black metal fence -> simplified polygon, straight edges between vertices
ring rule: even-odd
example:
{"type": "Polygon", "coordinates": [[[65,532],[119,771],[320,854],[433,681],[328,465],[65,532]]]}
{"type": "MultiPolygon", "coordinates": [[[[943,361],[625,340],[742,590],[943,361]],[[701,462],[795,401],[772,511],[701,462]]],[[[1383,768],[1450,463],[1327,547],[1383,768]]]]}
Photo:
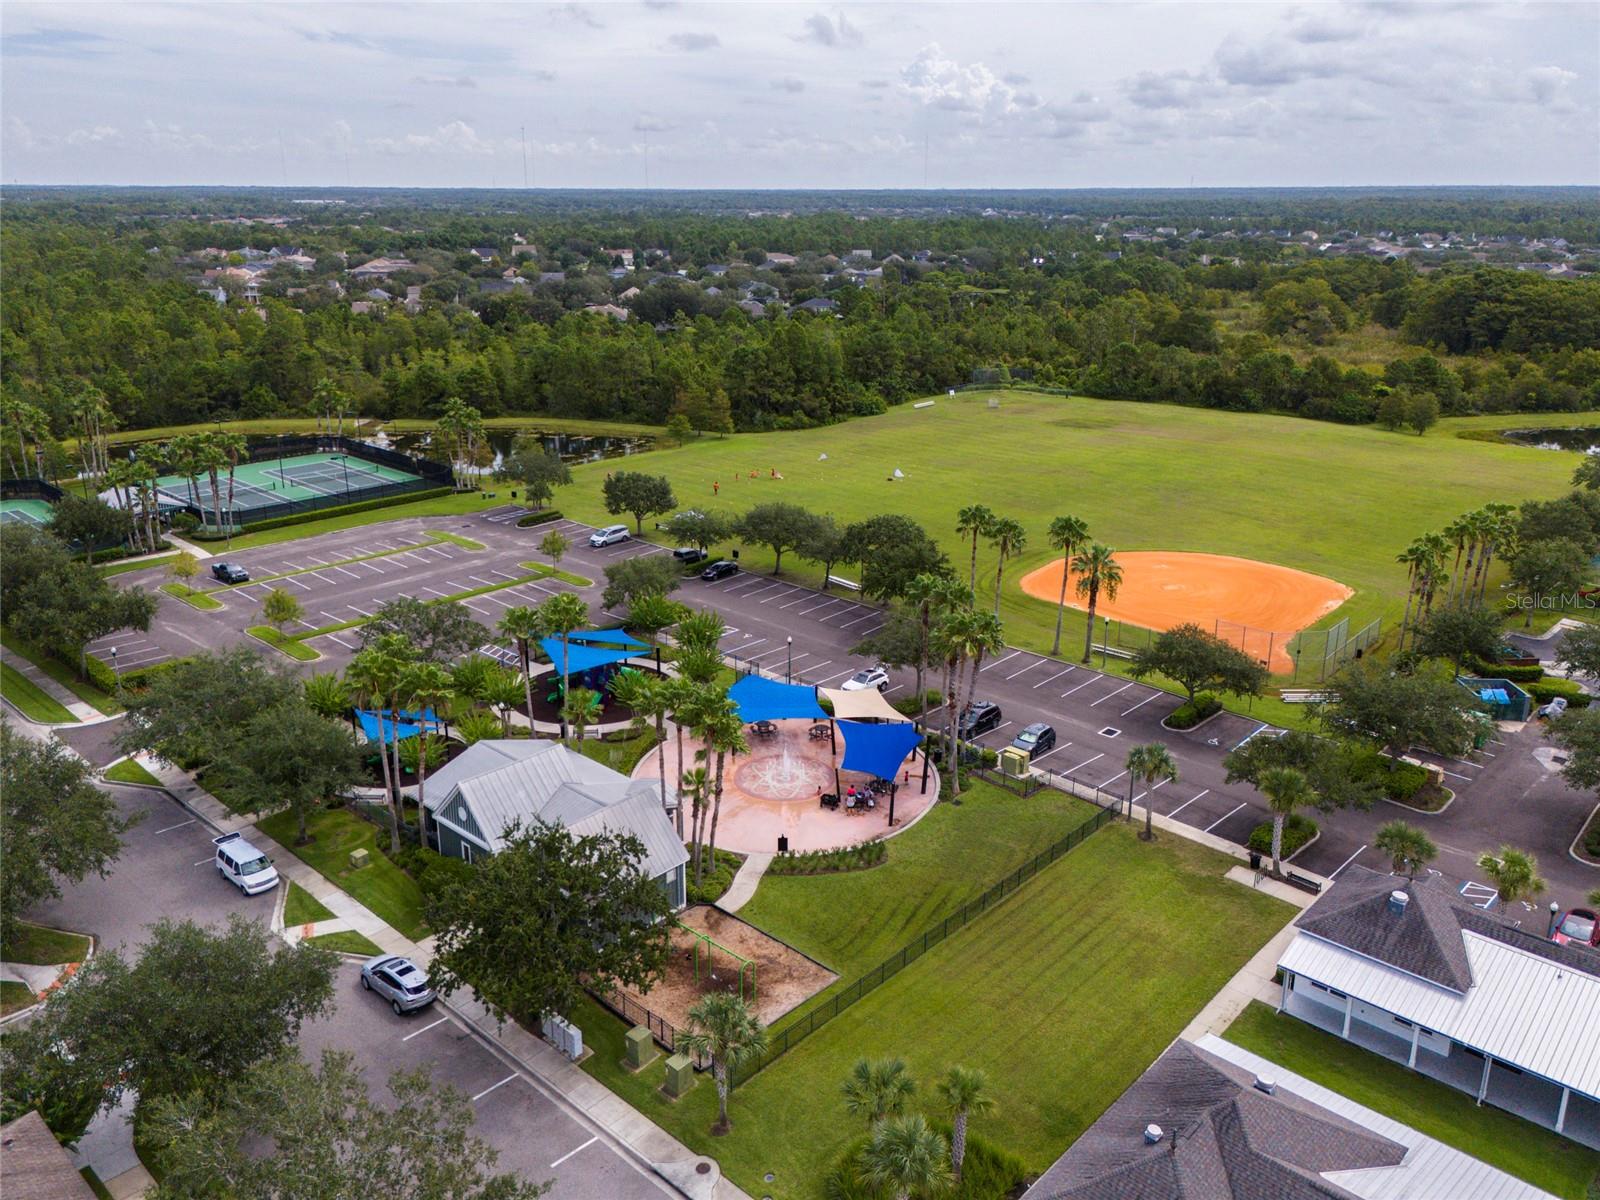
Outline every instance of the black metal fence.
{"type": "Polygon", "coordinates": [[[406,454],[381,447],[356,439],[333,435],[308,436],[300,435],[282,435],[269,440],[263,440],[251,446],[248,460],[255,462],[320,453],[339,453],[418,476],[437,486],[454,484],[453,474],[448,464],[406,454]]]}
{"type": "MultiPolygon", "coordinates": [[[[671,1021],[651,1010],[630,994],[620,990],[611,990],[587,984],[586,989],[597,1001],[633,1026],[644,1026],[655,1041],[671,1053],[676,1053],[679,1030],[671,1021]]],[[[697,1054],[694,1059],[696,1069],[705,1070],[712,1064],[708,1055],[697,1054]]]]}
{"type": "Polygon", "coordinates": [[[38,499],[53,503],[60,501],[64,494],[62,490],[49,482],[37,478],[21,477],[0,480],[0,499],[38,499]]]}
{"type": "Polygon", "coordinates": [[[748,1060],[730,1075],[734,1087],[742,1084],[951,935],[995,907],[1041,871],[1068,852],[1116,816],[1114,808],[1102,808],[1070,832],[907,945],[796,1020],[769,1033],[768,1048],[760,1057],[748,1060]]]}

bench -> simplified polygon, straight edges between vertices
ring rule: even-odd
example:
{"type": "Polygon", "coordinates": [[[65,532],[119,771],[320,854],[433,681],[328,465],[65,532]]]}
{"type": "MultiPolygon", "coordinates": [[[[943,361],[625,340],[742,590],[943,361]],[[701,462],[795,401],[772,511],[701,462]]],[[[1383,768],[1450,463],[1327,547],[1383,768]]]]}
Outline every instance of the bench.
{"type": "Polygon", "coordinates": [[[1335,692],[1306,689],[1283,689],[1280,694],[1280,698],[1284,703],[1299,704],[1321,703],[1335,698],[1335,692]]]}
{"type": "Polygon", "coordinates": [[[1322,883],[1296,872],[1291,869],[1284,874],[1287,883],[1307,891],[1314,895],[1319,894],[1322,889],[1322,883]]]}
{"type": "Polygon", "coordinates": [[[1136,657],[1135,652],[1119,647],[1102,644],[1096,644],[1093,648],[1093,652],[1126,660],[1132,660],[1136,657]]]}
{"type": "Polygon", "coordinates": [[[830,586],[836,586],[849,591],[853,591],[857,592],[861,591],[861,585],[853,581],[832,575],[828,575],[827,582],[830,586]]]}

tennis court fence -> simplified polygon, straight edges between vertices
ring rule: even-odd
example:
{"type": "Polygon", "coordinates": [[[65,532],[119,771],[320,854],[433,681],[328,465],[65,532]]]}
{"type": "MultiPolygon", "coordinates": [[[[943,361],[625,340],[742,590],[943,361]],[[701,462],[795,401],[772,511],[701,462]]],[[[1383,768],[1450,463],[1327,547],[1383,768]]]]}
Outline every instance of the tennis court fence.
{"type": "Polygon", "coordinates": [[[62,499],[64,494],[61,489],[50,483],[38,478],[20,477],[0,480],[0,499],[36,499],[54,503],[62,499]]]}

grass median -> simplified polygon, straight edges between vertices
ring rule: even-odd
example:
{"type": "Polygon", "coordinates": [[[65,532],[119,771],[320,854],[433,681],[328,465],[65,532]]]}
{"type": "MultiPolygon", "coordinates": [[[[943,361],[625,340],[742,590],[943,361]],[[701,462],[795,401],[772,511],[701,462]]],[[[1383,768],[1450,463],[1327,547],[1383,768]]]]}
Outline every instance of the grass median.
{"type": "Polygon", "coordinates": [[[160,787],[161,782],[134,758],[128,757],[106,769],[104,777],[107,781],[121,783],[160,787]]]}
{"type": "Polygon", "coordinates": [[[313,840],[305,846],[294,846],[298,826],[293,813],[285,811],[258,822],[262,831],[410,940],[418,940],[428,933],[423,914],[423,898],[417,883],[379,850],[378,839],[383,831],[344,808],[324,809],[309,817],[307,830],[313,840]],[[357,868],[350,866],[350,853],[360,848],[368,851],[367,865],[357,868]]]}
{"type": "Polygon", "coordinates": [[[299,640],[285,635],[271,626],[257,625],[246,628],[246,633],[289,657],[301,661],[316,661],[322,657],[318,651],[299,640]]]}
{"type": "Polygon", "coordinates": [[[85,935],[19,921],[15,935],[6,940],[2,955],[5,961],[36,965],[48,965],[83,962],[87,956],[92,944],[91,939],[85,935]]]}
{"type": "Polygon", "coordinates": [[[0,663],[0,694],[28,720],[44,724],[58,724],[75,723],[78,719],[63,705],[9,664],[0,663]]]}
{"type": "Polygon", "coordinates": [[[174,582],[170,582],[160,585],[159,590],[182,601],[199,610],[206,611],[215,611],[225,607],[211,596],[208,592],[192,588],[186,585],[174,582]]]}

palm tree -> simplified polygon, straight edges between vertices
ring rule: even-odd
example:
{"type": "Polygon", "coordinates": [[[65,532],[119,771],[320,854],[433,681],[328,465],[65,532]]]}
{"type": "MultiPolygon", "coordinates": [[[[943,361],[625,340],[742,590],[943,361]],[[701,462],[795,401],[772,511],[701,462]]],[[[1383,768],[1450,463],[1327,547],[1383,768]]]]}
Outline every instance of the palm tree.
{"type": "Polygon", "coordinates": [[[1502,844],[1497,855],[1483,854],[1478,861],[1478,868],[1486,874],[1495,886],[1501,903],[1507,905],[1519,900],[1529,900],[1546,890],[1546,881],[1537,874],[1537,862],[1533,854],[1502,844]]]}
{"type": "Polygon", "coordinates": [[[1391,857],[1393,871],[1398,874],[1404,872],[1408,879],[1415,879],[1418,872],[1437,856],[1438,849],[1424,831],[1399,818],[1381,825],[1374,838],[1374,847],[1391,857]]]}
{"type": "Polygon", "coordinates": [[[925,573],[915,577],[908,586],[902,599],[915,610],[919,631],[918,656],[915,664],[916,676],[916,693],[920,705],[925,695],[925,670],[929,659],[932,623],[939,612],[970,601],[970,593],[960,588],[957,582],[941,575],[925,573]]]}
{"type": "Polygon", "coordinates": [[[675,640],[680,652],[698,652],[718,655],[720,660],[720,642],[726,636],[727,628],[720,614],[713,610],[704,610],[693,613],[677,622],[675,629],[675,640]]]}
{"type": "Polygon", "coordinates": [[[152,551],[159,545],[158,528],[160,514],[157,483],[159,478],[158,464],[152,457],[127,460],[133,465],[132,479],[138,495],[141,512],[145,527],[146,544],[152,551]]]}
{"type": "Polygon", "coordinates": [[[991,524],[988,534],[990,544],[997,550],[998,558],[995,578],[994,601],[994,614],[998,619],[1001,593],[1003,570],[1006,559],[1017,554],[1025,547],[1027,538],[1026,530],[1015,520],[1008,518],[998,518],[991,524]]]}
{"type": "Polygon", "coordinates": [[[219,431],[211,435],[220,453],[225,456],[228,473],[227,503],[228,539],[227,543],[231,548],[231,532],[234,522],[235,473],[238,463],[248,454],[248,441],[242,434],[225,431],[219,431]]]}
{"type": "Polygon", "coordinates": [[[417,799],[419,811],[419,832],[423,847],[428,846],[425,797],[428,727],[427,714],[429,710],[441,708],[453,695],[451,676],[443,667],[433,663],[412,663],[406,670],[403,685],[409,703],[415,706],[421,715],[419,738],[417,799]]]}
{"type": "MultiPolygon", "coordinates": [[[[138,549],[142,544],[141,529],[134,506],[133,491],[136,480],[134,463],[130,460],[119,459],[109,463],[103,482],[115,495],[118,507],[128,516],[134,548],[138,549]]],[[[85,562],[90,561],[94,547],[85,544],[85,562]]]]}
{"type": "Polygon", "coordinates": [[[571,727],[574,741],[581,744],[588,727],[597,722],[602,713],[603,699],[600,693],[592,689],[582,686],[573,688],[564,694],[561,711],[562,721],[571,727]]]}
{"type": "MultiPolygon", "coordinates": [[[[524,682],[517,673],[504,668],[495,668],[487,675],[482,694],[482,701],[499,710],[503,737],[511,737],[510,715],[518,706],[524,695],[524,682]]],[[[530,737],[534,733],[530,724],[530,737]]]]}
{"type": "MultiPolygon", "coordinates": [[[[1461,569],[1462,557],[1472,543],[1475,536],[1471,519],[1477,514],[1464,514],[1448,524],[1443,531],[1443,536],[1455,550],[1455,557],[1451,568],[1447,590],[1447,597],[1454,593],[1461,569]]],[[[1470,571],[1471,560],[1469,555],[1467,564],[1470,571]]]]}
{"type": "Polygon", "coordinates": [[[201,435],[188,434],[175,436],[161,446],[161,459],[173,470],[186,480],[190,506],[203,514],[203,506],[200,502],[198,488],[198,475],[201,469],[199,458],[199,447],[201,435]]]}
{"type": "Polygon", "coordinates": [[[513,606],[505,611],[500,618],[497,628],[500,634],[516,642],[524,683],[526,709],[531,731],[533,720],[531,673],[531,644],[544,634],[543,618],[541,608],[532,606],[513,606]]]}
{"type": "Polygon", "coordinates": [[[869,1183],[891,1189],[898,1200],[908,1200],[914,1194],[922,1195],[948,1187],[950,1172],[944,1138],[931,1128],[921,1113],[888,1118],[876,1125],[867,1146],[861,1152],[861,1174],[869,1183]]]}
{"type": "Polygon", "coordinates": [[[661,803],[665,811],[667,805],[665,759],[666,747],[665,718],[673,703],[673,680],[664,676],[651,675],[632,669],[619,672],[612,681],[610,687],[614,696],[637,715],[635,719],[653,726],[658,757],[661,803]]]}
{"type": "Polygon", "coordinates": [[[1314,801],[1315,794],[1305,773],[1294,767],[1271,767],[1262,771],[1255,785],[1267,800],[1273,819],[1271,847],[1274,874],[1281,874],[1281,853],[1283,829],[1287,817],[1298,809],[1314,801]]]}
{"type": "Polygon", "coordinates": [[[951,752],[948,765],[953,796],[960,795],[960,776],[958,724],[960,714],[972,701],[983,656],[999,649],[1003,642],[998,619],[989,613],[978,613],[968,607],[947,613],[935,632],[935,642],[954,676],[952,691],[953,698],[959,694],[966,672],[966,663],[972,663],[971,682],[964,707],[958,699],[950,705],[951,752]]]}
{"type": "Polygon", "coordinates": [[[1410,625],[1413,605],[1419,590],[1419,580],[1427,561],[1427,549],[1420,540],[1414,540],[1406,549],[1396,556],[1396,562],[1408,568],[1408,593],[1397,645],[1397,649],[1403,650],[1407,631],[1410,625]]]}
{"type": "Polygon", "coordinates": [[[1000,653],[1004,648],[1002,625],[997,615],[974,612],[965,643],[967,656],[971,661],[970,680],[968,684],[964,710],[969,710],[975,704],[978,678],[985,656],[1000,653]]]}
{"type": "Polygon", "coordinates": [[[332,720],[349,719],[352,715],[352,704],[351,689],[336,673],[315,673],[304,680],[303,689],[308,706],[319,715],[332,720]]]}
{"type": "MultiPolygon", "coordinates": [[[[1178,768],[1168,749],[1163,743],[1138,744],[1129,750],[1125,765],[1129,775],[1128,818],[1131,819],[1133,805],[1135,801],[1134,788],[1137,784],[1152,784],[1161,779],[1176,782],[1178,778],[1178,768]]],[[[1141,836],[1146,841],[1153,840],[1153,800],[1146,804],[1146,817],[1145,828],[1141,836]]]]}
{"type": "Polygon", "coordinates": [[[1089,664],[1091,657],[1095,618],[1099,599],[1103,592],[1108,601],[1114,601],[1122,581],[1122,570],[1114,558],[1114,550],[1100,543],[1093,543],[1071,560],[1071,570],[1079,576],[1075,589],[1087,602],[1087,623],[1083,664],[1089,664]]]}
{"type": "MultiPolygon", "coordinates": [[[[561,639],[562,658],[561,665],[561,692],[565,697],[569,684],[569,640],[571,633],[580,629],[588,622],[587,605],[575,593],[565,592],[550,597],[539,606],[544,628],[561,639]]],[[[561,735],[564,740],[568,735],[566,719],[563,714],[561,735]]]]}
{"type": "Polygon", "coordinates": [[[1484,523],[1483,544],[1476,573],[1473,581],[1478,599],[1482,601],[1488,578],[1488,569],[1497,550],[1506,550],[1506,557],[1513,557],[1513,549],[1516,543],[1517,523],[1516,511],[1513,506],[1502,502],[1491,502],[1482,508],[1485,515],[1484,523]]]}
{"type": "Polygon", "coordinates": [[[1421,615],[1424,620],[1429,615],[1440,584],[1444,580],[1445,566],[1449,551],[1449,542],[1442,533],[1429,533],[1421,539],[1426,551],[1427,568],[1424,574],[1425,589],[1422,596],[1423,604],[1421,615]]]}
{"type": "Polygon", "coordinates": [[[856,1061],[842,1087],[847,1112],[853,1116],[864,1118],[869,1128],[885,1118],[903,1114],[915,1094],[915,1083],[903,1059],[897,1057],[871,1061],[864,1058],[856,1061]]]}
{"type": "Polygon", "coordinates": [[[197,467],[207,473],[211,489],[212,505],[218,531],[222,531],[223,516],[220,477],[221,469],[228,465],[228,456],[220,439],[226,435],[219,433],[200,434],[196,450],[197,467]]]}
{"type": "Polygon", "coordinates": [[[718,991],[706,997],[689,1009],[689,1028],[677,1035],[674,1048],[692,1055],[706,1055],[711,1057],[719,1104],[719,1117],[712,1129],[713,1135],[723,1135],[731,1131],[732,1127],[728,1112],[729,1072],[744,1062],[765,1052],[767,1041],[766,1030],[740,996],[718,991]]]}
{"type": "Polygon", "coordinates": [[[702,727],[707,751],[715,753],[715,769],[712,793],[711,820],[707,855],[700,854],[697,846],[695,865],[695,882],[697,886],[701,883],[701,873],[708,856],[714,867],[717,828],[724,788],[725,761],[728,754],[741,754],[749,752],[744,733],[744,725],[733,702],[724,693],[709,715],[711,719],[702,727]]]}
{"type": "Polygon", "coordinates": [[[971,538],[972,543],[969,591],[975,598],[976,564],[979,540],[988,535],[990,527],[996,519],[994,513],[984,505],[973,505],[959,509],[957,528],[958,535],[971,538]]]}
{"type": "Polygon", "coordinates": [[[954,1064],[936,1085],[946,1110],[952,1118],[953,1134],[951,1142],[951,1168],[954,1181],[960,1184],[966,1145],[968,1116],[992,1113],[997,1107],[996,1101],[988,1090],[984,1072],[954,1064]]]}
{"type": "Polygon", "coordinates": [[[1088,527],[1084,521],[1074,516],[1061,516],[1053,519],[1047,534],[1048,543],[1054,549],[1058,549],[1063,553],[1061,586],[1058,601],[1058,612],[1051,655],[1059,657],[1065,607],[1065,600],[1070,574],[1069,565],[1079,550],[1088,540],[1088,527]]]}
{"type": "Polygon", "coordinates": [[[389,759],[385,742],[386,735],[384,710],[391,687],[391,676],[396,673],[397,663],[374,648],[359,652],[346,670],[345,679],[357,698],[375,709],[378,723],[378,749],[385,792],[389,799],[394,817],[391,829],[390,853],[397,853],[400,848],[399,830],[400,818],[399,795],[391,776],[389,759]]]}
{"type": "Polygon", "coordinates": [[[705,805],[711,786],[710,775],[704,767],[697,766],[680,774],[680,802],[678,822],[678,836],[683,837],[682,809],[685,802],[689,803],[691,814],[691,830],[697,835],[705,805]]]}
{"type": "Polygon", "coordinates": [[[501,732],[501,723],[493,714],[479,711],[472,711],[461,716],[456,723],[456,731],[464,745],[470,746],[480,741],[492,738],[501,732]]]}
{"type": "Polygon", "coordinates": [[[458,698],[479,703],[488,703],[486,689],[492,676],[503,669],[493,660],[481,655],[472,654],[451,665],[452,690],[458,698]]]}

